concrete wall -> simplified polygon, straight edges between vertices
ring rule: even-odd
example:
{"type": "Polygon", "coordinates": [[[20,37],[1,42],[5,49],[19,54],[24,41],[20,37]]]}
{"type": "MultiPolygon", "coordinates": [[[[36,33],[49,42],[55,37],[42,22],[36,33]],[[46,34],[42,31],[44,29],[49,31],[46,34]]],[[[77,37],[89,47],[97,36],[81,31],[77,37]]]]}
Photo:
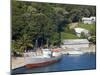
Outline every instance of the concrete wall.
{"type": "Polygon", "coordinates": [[[89,44],[75,44],[71,45],[62,45],[62,48],[65,48],[63,49],[68,48],[80,48],[85,47],[89,47],[89,44]]]}

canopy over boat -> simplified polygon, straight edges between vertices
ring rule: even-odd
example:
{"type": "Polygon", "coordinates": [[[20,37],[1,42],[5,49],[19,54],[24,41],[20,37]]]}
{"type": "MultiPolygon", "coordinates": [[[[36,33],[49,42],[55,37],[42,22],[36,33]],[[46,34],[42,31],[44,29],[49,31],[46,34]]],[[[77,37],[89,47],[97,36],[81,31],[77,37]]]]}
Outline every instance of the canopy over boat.
{"type": "Polygon", "coordinates": [[[58,49],[52,49],[53,52],[60,52],[62,50],[58,49]]]}

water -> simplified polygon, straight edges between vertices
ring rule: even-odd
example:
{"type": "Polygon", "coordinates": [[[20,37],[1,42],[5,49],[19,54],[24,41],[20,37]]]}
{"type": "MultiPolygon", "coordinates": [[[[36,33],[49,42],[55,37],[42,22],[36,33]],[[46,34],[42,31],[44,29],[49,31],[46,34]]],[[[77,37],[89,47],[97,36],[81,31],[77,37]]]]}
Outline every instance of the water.
{"type": "Polygon", "coordinates": [[[48,72],[52,72],[63,71],[67,71],[80,70],[84,70],[95,69],[96,67],[96,55],[92,53],[93,54],[89,54],[77,55],[63,55],[62,59],[60,59],[62,60],[58,62],[47,66],[45,67],[38,68],[32,69],[28,69],[24,67],[19,68],[14,70],[12,70],[12,74],[14,75],[17,74],[21,74],[26,73],[24,74],[29,73],[35,73],[48,72]]]}

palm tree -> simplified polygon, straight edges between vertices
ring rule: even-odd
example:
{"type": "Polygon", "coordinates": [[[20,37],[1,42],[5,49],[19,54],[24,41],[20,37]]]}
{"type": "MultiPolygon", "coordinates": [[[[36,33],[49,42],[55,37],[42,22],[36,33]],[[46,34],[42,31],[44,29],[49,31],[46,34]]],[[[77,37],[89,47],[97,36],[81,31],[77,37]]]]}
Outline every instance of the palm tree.
{"type": "Polygon", "coordinates": [[[16,56],[17,48],[17,44],[15,40],[12,40],[11,46],[12,50],[10,51],[12,51],[12,55],[15,56],[16,56]]]}
{"type": "Polygon", "coordinates": [[[27,50],[28,47],[33,47],[32,41],[30,37],[31,36],[26,35],[28,34],[23,34],[23,35],[17,42],[17,43],[19,46],[19,51],[21,52],[25,52],[23,51],[27,50]]]}

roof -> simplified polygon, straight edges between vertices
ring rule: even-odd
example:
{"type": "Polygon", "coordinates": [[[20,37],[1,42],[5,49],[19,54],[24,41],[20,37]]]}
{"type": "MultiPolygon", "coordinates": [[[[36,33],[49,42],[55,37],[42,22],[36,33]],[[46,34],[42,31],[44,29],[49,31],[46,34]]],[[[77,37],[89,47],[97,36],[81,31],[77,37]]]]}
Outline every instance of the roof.
{"type": "Polygon", "coordinates": [[[88,44],[90,42],[86,39],[70,39],[66,40],[63,40],[63,44],[65,45],[78,44],[88,44]]]}
{"type": "Polygon", "coordinates": [[[91,20],[95,21],[95,17],[91,16],[93,17],[83,17],[82,20],[86,20],[91,21],[91,20]]]}
{"type": "Polygon", "coordinates": [[[83,17],[82,20],[88,20],[88,21],[92,19],[90,18],[83,17]]]}

